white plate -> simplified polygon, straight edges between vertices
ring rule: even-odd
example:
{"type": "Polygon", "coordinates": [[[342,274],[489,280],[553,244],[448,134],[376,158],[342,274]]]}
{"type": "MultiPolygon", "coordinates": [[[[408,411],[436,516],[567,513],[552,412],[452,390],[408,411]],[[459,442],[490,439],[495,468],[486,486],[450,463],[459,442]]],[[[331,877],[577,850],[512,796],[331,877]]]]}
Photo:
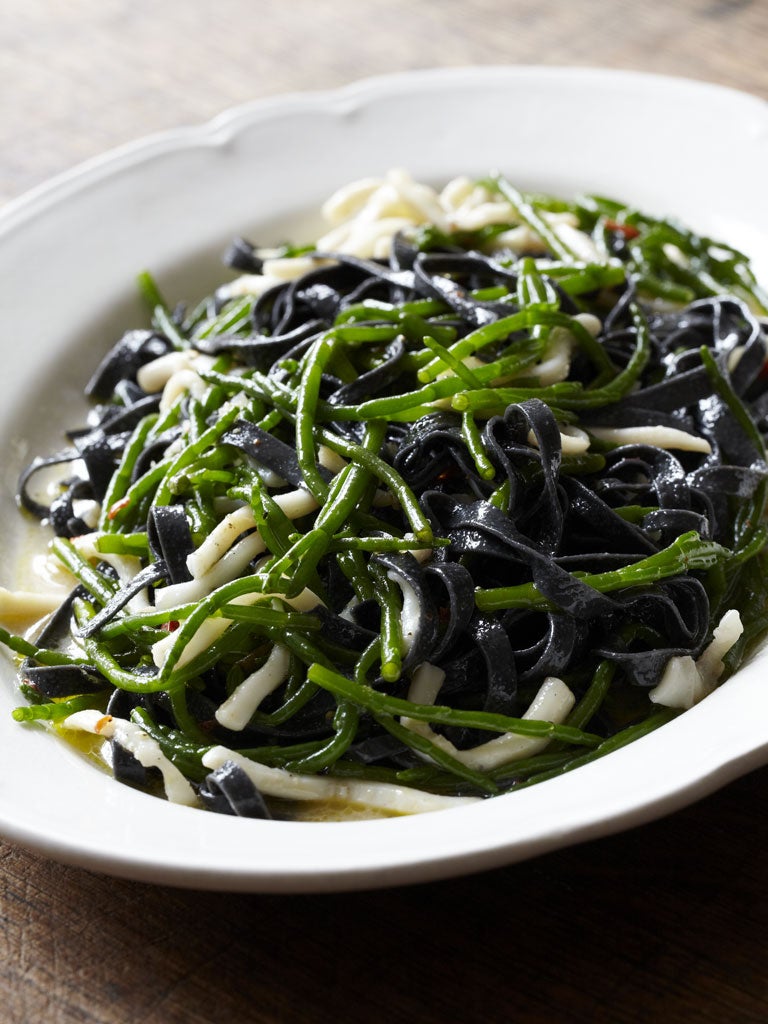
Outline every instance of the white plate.
{"type": "MultiPolygon", "coordinates": [[[[312,212],[338,184],[401,165],[421,179],[439,182],[457,173],[481,174],[498,167],[521,187],[567,193],[585,189],[623,197],[658,214],[671,214],[748,250],[764,280],[768,278],[768,209],[764,188],[768,151],[768,105],[754,98],[718,87],[632,73],[517,67],[421,72],[371,80],[336,92],[285,97],[228,112],[207,126],[163,134],[90,162],[7,206],[0,217],[3,361],[1,430],[7,446],[0,511],[1,579],[12,580],[23,540],[12,498],[17,470],[29,453],[57,444],[61,429],[77,421],[80,389],[98,358],[121,329],[141,321],[133,284],[137,271],[149,266],[170,296],[193,298],[217,280],[219,254],[232,235],[241,233],[268,243],[286,237],[310,240],[316,227],[312,212]]],[[[681,806],[768,760],[768,661],[761,655],[703,703],[665,728],[606,759],[531,789],[451,811],[394,820],[313,824],[240,820],[175,806],[119,785],[43,731],[14,724],[9,711],[18,701],[12,667],[3,664],[0,692],[0,831],[6,837],[65,862],[144,880],[209,888],[275,891],[331,890],[419,881],[510,863],[553,848],[634,825],[681,806]]]]}

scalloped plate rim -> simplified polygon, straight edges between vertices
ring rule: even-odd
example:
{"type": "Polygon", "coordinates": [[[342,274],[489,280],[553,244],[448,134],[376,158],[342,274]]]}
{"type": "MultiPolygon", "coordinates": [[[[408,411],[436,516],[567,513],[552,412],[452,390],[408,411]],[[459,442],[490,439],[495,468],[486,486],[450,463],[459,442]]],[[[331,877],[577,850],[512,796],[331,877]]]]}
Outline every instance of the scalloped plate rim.
{"type": "MultiPolygon", "coordinates": [[[[0,833],[13,841],[65,862],[136,879],[212,889],[286,892],[339,890],[416,882],[495,867],[644,822],[697,799],[768,759],[768,732],[750,719],[732,735],[707,734],[713,743],[674,780],[654,779],[647,792],[630,801],[606,783],[602,761],[539,787],[447,813],[386,821],[334,823],[246,823],[173,806],[105,780],[91,788],[109,794],[106,809],[137,816],[161,829],[179,828],[185,839],[198,837],[194,853],[170,846],[161,853],[145,845],[126,850],[96,837],[86,839],[59,822],[47,829],[40,817],[9,805],[6,786],[0,784],[0,833]],[[242,846],[226,864],[206,863],[205,856],[216,846],[212,833],[241,838],[242,846]],[[567,804],[594,783],[603,803],[575,810],[567,804]],[[289,848],[299,833],[315,847],[317,861],[299,857],[289,848]],[[253,863],[251,843],[257,835],[262,848],[274,840],[269,859],[253,863]],[[531,814],[518,832],[507,823],[517,818],[516,810],[531,814]],[[567,808],[558,821],[551,818],[553,805],[567,808]]],[[[341,88],[313,93],[294,93],[240,104],[205,123],[160,132],[93,157],[10,202],[0,212],[0,253],[12,243],[16,230],[79,196],[86,197],[91,186],[124,172],[140,174],[157,156],[207,148],[223,150],[228,143],[268,122],[319,111],[341,118],[397,96],[440,94],[464,82],[480,90],[510,82],[511,86],[567,83],[580,90],[611,82],[635,95],[646,90],[667,96],[710,97],[754,116],[768,137],[768,103],[723,86],[642,72],[603,69],[523,66],[511,68],[487,66],[406,72],[366,79],[341,88]]],[[[762,654],[706,702],[655,734],[610,755],[616,774],[638,772],[637,762],[661,744],[662,751],[673,743],[691,744],[700,723],[707,723],[720,705],[730,706],[734,689],[744,692],[749,708],[768,710],[758,684],[762,654]]],[[[61,750],[55,759],[78,777],[96,770],[61,750]]],[[[29,745],[42,750],[39,734],[29,745]]]]}

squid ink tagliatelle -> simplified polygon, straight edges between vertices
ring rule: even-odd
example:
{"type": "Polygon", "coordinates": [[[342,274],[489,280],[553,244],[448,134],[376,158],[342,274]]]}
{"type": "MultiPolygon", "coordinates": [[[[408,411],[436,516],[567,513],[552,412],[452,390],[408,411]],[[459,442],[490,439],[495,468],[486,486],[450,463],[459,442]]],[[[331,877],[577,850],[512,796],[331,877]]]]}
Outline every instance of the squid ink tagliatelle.
{"type": "Polygon", "coordinates": [[[18,504],[50,532],[50,560],[68,586],[59,592],[43,581],[37,599],[4,591],[0,619],[35,619],[41,601],[52,610],[39,629],[0,632],[0,639],[20,658],[21,720],[93,735],[94,750],[120,780],[211,811],[257,818],[409,813],[437,809],[518,789],[573,769],[657,728],[703,698],[734,671],[766,628],[766,301],[742,253],[679,225],[601,197],[565,200],[519,192],[503,178],[455,179],[440,192],[395,172],[343,188],[325,205],[329,233],[310,247],[265,249],[238,238],[225,255],[229,279],[195,307],[169,305],[148,273],[139,278],[151,319],[122,335],[85,387],[93,409],[57,452],[37,457],[21,474],[18,504]]]}

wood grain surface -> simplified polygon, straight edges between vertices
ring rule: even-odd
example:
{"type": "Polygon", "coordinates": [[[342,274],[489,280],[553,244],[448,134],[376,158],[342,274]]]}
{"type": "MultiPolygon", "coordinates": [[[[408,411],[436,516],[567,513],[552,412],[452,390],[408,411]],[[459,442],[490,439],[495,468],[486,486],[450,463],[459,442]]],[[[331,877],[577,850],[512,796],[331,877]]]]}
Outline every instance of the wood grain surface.
{"type": "MultiPolygon", "coordinates": [[[[764,809],[768,770],[761,770],[675,816],[638,829],[479,876],[410,888],[337,896],[236,896],[191,892],[110,879],[36,857],[10,844],[0,844],[0,1023],[161,1024],[379,1022],[497,1022],[763,1024],[768,1018],[768,882],[765,869],[768,823],[764,809]]],[[[227,106],[279,92],[336,86],[366,75],[417,67],[504,63],[540,63],[626,67],[717,81],[768,97],[768,4],[763,0],[510,0],[290,0],[280,3],[172,0],[5,0],[0,11],[0,203],[93,154],[153,131],[204,120],[227,106]]]]}
{"type": "Polygon", "coordinates": [[[707,79],[768,96],[765,49],[768,38],[768,4],[763,0],[536,0],[292,0],[285,2],[152,0],[2,0],[0,14],[0,202],[87,157],[156,130],[204,120],[230,105],[285,91],[333,87],[363,76],[413,68],[475,64],[533,63],[622,67],[707,79]]]}

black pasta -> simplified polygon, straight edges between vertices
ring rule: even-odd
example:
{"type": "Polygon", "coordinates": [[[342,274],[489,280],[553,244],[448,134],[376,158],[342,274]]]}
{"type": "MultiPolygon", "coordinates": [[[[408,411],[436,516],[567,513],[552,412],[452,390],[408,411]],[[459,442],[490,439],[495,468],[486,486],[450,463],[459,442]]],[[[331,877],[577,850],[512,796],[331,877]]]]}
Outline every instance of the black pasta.
{"type": "MultiPolygon", "coordinates": [[[[261,764],[267,781],[298,777],[348,788],[353,782],[411,787],[447,798],[490,795],[572,766],[628,729],[651,730],[677,714],[649,700],[672,663],[696,667],[726,612],[739,611],[745,632],[725,656],[729,673],[767,623],[764,563],[768,386],[763,299],[743,263],[712,260],[700,284],[671,308],[657,298],[681,287],[657,245],[642,240],[660,224],[631,213],[633,245],[623,244],[616,205],[600,199],[571,204],[582,231],[607,254],[588,265],[567,251],[541,218],[563,204],[534,199],[518,202],[517,214],[543,242],[535,255],[485,247],[494,233],[397,235],[388,261],[309,249],[310,272],[253,296],[221,289],[190,313],[166,311],[147,329],[129,331],[104,359],[85,390],[100,403],[65,451],[33,460],[19,480],[19,504],[54,529],[53,553],[79,583],[30,650],[10,634],[7,643],[28,655],[21,672],[31,705],[20,717],[50,719],[99,711],[139,731],[187,779],[188,800],[225,814],[265,818],[289,813],[276,791],[263,792],[227,753],[261,764]],[[143,391],[143,366],[175,350],[184,354],[188,382],[176,399],[143,391]],[[534,742],[529,756],[495,760],[499,734],[534,742]],[[569,708],[541,721],[528,712],[555,686],[569,708]],[[65,466],[55,494],[45,481],[65,466]]],[[[116,777],[150,788],[153,779],[114,734],[112,762],[116,777]]],[[[256,276],[267,268],[259,247],[238,238],[225,256],[229,266],[256,276]]]]}

